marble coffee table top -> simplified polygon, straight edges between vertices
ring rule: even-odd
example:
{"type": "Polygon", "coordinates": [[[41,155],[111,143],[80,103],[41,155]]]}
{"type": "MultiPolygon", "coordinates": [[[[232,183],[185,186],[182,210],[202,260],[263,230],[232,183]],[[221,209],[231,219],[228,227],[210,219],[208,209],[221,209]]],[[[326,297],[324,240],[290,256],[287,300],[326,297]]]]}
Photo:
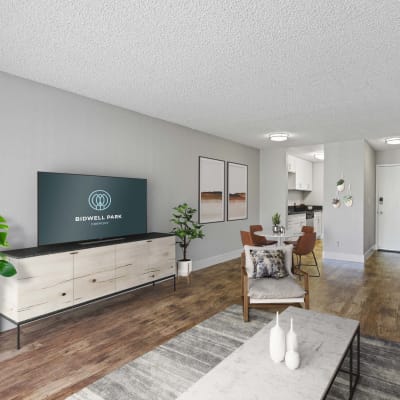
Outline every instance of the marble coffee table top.
{"type": "Polygon", "coordinates": [[[220,400],[255,400],[259,399],[288,400],[310,400],[323,398],[329,388],[344,355],[359,325],[358,321],[352,320],[293,307],[289,307],[280,316],[280,325],[287,333],[290,323],[290,316],[294,321],[294,329],[297,334],[301,364],[297,370],[289,370],[283,362],[274,364],[269,355],[269,336],[270,328],[275,325],[275,320],[268,324],[180,396],[178,400],[202,400],[207,399],[220,400]]]}

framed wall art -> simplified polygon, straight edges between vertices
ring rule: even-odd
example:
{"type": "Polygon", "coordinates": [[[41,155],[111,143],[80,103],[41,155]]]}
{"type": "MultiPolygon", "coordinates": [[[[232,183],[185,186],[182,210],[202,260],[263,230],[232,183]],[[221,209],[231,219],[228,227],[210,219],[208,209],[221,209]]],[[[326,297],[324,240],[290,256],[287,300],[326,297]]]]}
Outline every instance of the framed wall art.
{"type": "Polygon", "coordinates": [[[232,162],[228,162],[228,180],[227,215],[227,220],[229,221],[247,219],[248,217],[248,166],[246,165],[232,162]]]}
{"type": "Polygon", "coordinates": [[[225,219],[225,210],[224,206],[225,200],[225,162],[226,161],[199,156],[199,223],[206,223],[223,222],[225,219]]]}

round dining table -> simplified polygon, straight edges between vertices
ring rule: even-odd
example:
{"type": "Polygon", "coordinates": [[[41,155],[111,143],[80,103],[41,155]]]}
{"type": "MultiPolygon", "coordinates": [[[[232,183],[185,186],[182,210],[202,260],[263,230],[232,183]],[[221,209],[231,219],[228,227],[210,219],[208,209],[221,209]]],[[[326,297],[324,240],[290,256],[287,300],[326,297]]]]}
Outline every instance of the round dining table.
{"type": "Polygon", "coordinates": [[[253,233],[259,236],[262,236],[269,240],[277,240],[280,247],[282,245],[284,241],[292,239],[295,240],[300,236],[301,236],[305,233],[301,232],[292,231],[281,233],[274,233],[270,231],[257,231],[253,233]]]}

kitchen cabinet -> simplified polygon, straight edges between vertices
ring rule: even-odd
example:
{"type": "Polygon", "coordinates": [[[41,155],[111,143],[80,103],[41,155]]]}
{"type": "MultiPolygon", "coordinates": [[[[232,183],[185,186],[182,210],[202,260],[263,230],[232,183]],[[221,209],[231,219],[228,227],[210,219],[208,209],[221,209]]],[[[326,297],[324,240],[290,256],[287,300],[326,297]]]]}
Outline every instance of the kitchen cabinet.
{"type": "Polygon", "coordinates": [[[316,233],[317,239],[321,239],[323,236],[323,231],[322,216],[322,212],[320,211],[315,211],[314,214],[314,230],[316,233]]]}
{"type": "Polygon", "coordinates": [[[287,169],[289,173],[295,173],[296,171],[296,166],[295,157],[291,156],[292,155],[287,155],[287,169]]]}
{"type": "Polygon", "coordinates": [[[300,213],[298,214],[294,214],[288,215],[287,224],[287,232],[290,232],[297,233],[301,232],[303,226],[306,226],[306,213],[300,213]]]}
{"type": "Polygon", "coordinates": [[[312,169],[313,167],[311,162],[306,160],[291,156],[288,155],[288,190],[312,191],[312,182],[313,176],[312,169]]]}

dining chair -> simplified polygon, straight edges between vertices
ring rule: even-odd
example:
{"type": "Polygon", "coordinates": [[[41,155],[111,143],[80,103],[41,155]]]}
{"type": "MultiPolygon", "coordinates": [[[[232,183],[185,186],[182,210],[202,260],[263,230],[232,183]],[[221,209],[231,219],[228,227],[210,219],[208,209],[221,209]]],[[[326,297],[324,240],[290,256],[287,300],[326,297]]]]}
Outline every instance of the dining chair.
{"type": "Polygon", "coordinates": [[[258,246],[263,246],[276,245],[278,242],[274,240],[269,240],[264,237],[265,236],[256,235],[255,232],[259,231],[263,231],[263,226],[261,225],[250,225],[250,232],[252,239],[253,243],[258,246]]]}
{"type": "Polygon", "coordinates": [[[242,244],[243,246],[247,245],[251,246],[255,246],[254,241],[253,243],[252,237],[250,233],[251,232],[245,231],[240,231],[240,233],[242,244]]]}
{"type": "Polygon", "coordinates": [[[320,272],[317,260],[314,251],[316,240],[316,233],[312,227],[308,226],[303,226],[302,229],[303,235],[299,237],[297,241],[286,241],[285,244],[293,244],[293,255],[297,255],[297,263],[296,265],[300,270],[301,266],[316,266],[317,274],[313,275],[309,274],[309,277],[320,277],[320,272]],[[302,263],[302,257],[311,253],[314,260],[314,264],[306,264],[302,263]]]}

